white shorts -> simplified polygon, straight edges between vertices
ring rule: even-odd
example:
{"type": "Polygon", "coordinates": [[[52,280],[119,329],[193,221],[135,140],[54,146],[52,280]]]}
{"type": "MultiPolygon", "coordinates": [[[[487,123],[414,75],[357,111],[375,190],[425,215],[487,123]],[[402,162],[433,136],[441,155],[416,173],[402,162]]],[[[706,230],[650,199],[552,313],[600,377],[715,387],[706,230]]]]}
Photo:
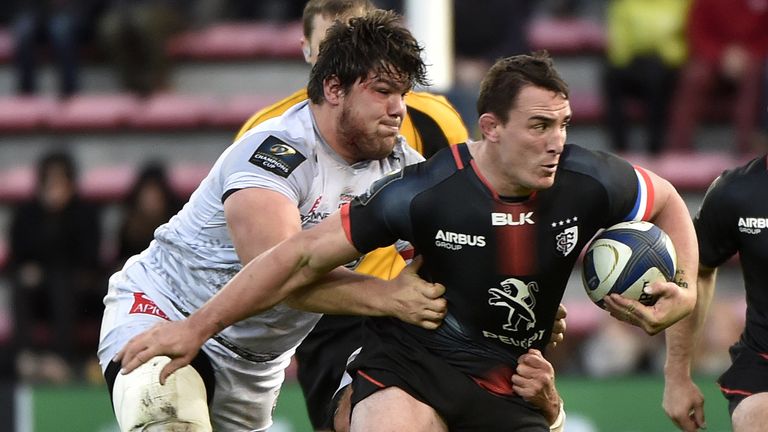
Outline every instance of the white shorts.
{"type": "MultiPolygon", "coordinates": [[[[217,431],[263,431],[272,425],[271,417],[284,377],[284,371],[290,362],[293,351],[288,352],[271,361],[255,362],[241,358],[211,339],[201,348],[209,358],[214,372],[215,386],[213,399],[209,408],[213,429],[217,431]]],[[[131,338],[162,321],[182,319],[182,315],[165,299],[151,299],[143,293],[139,283],[130,279],[121,271],[110,277],[108,292],[104,300],[105,306],[98,353],[100,363],[103,372],[116,354],[131,338]]]]}

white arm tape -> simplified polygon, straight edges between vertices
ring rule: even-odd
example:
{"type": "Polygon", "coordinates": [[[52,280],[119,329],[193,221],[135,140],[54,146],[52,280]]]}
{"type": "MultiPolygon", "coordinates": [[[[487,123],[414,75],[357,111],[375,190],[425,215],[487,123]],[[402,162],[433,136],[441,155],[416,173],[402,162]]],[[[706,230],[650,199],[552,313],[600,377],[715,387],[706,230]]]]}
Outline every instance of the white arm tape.
{"type": "Polygon", "coordinates": [[[557,417],[553,423],[550,427],[550,432],[564,432],[564,427],[566,416],[564,409],[564,405],[565,404],[561,403],[559,412],[557,417]]]}

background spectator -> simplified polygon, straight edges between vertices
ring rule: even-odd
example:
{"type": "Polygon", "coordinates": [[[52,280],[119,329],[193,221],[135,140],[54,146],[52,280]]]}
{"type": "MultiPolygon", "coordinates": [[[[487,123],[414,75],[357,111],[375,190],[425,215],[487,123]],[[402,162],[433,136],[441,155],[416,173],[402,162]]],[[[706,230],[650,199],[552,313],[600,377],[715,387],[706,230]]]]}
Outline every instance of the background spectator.
{"type": "Polygon", "coordinates": [[[121,266],[130,257],[146,249],[153,238],[154,230],[161,224],[165,222],[181,208],[182,202],[172,189],[167,177],[165,168],[162,164],[155,162],[150,162],[143,167],[128,195],[124,205],[122,219],[118,235],[118,246],[117,267],[121,266]]]}
{"type": "Polygon", "coordinates": [[[607,32],[606,61],[603,79],[603,94],[605,102],[605,119],[611,145],[614,150],[622,152],[629,148],[630,119],[628,101],[641,100],[646,124],[646,149],[653,154],[658,154],[662,149],[668,114],[668,107],[675,84],[678,71],[686,57],[686,44],[684,32],[689,0],[612,0],[607,9],[607,32]]]}
{"type": "Polygon", "coordinates": [[[693,133],[704,109],[711,110],[721,105],[721,98],[728,96],[733,100],[732,119],[735,129],[735,149],[745,153],[752,149],[763,80],[763,71],[768,50],[768,0],[735,0],[726,2],[719,0],[694,0],[690,11],[687,29],[689,41],[690,57],[681,74],[681,78],[673,104],[668,142],[670,148],[689,150],[693,149],[693,133]]]}
{"type": "Polygon", "coordinates": [[[117,70],[123,89],[130,91],[145,97],[153,92],[170,89],[171,81],[171,61],[166,50],[166,44],[170,37],[184,28],[186,4],[183,0],[110,0],[100,24],[99,29],[106,53],[117,70]]]}
{"type": "Polygon", "coordinates": [[[79,199],[75,164],[67,153],[53,152],[44,155],[39,162],[37,170],[37,183],[35,195],[28,201],[20,204],[13,213],[10,232],[10,271],[12,283],[15,347],[19,355],[17,361],[21,378],[35,380],[65,381],[69,379],[73,368],[86,357],[94,357],[96,340],[89,346],[78,345],[77,326],[88,318],[98,318],[99,310],[97,306],[104,294],[102,274],[100,270],[99,253],[101,235],[99,210],[79,199]]]}
{"type": "Polygon", "coordinates": [[[17,91],[23,95],[37,92],[38,64],[42,51],[37,49],[43,41],[58,68],[60,96],[68,97],[79,89],[79,65],[80,49],[83,33],[83,19],[91,10],[94,0],[27,0],[17,2],[15,15],[13,19],[14,59],[17,77],[17,91]]]}

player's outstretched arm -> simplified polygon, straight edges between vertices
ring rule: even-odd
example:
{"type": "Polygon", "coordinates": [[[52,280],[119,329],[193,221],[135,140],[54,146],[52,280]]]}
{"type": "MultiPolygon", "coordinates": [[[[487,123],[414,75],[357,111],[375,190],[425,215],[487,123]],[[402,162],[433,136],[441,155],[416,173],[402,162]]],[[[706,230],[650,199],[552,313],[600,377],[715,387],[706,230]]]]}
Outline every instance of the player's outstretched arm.
{"type": "Polygon", "coordinates": [[[665,385],[663,401],[663,408],[672,421],[683,431],[692,432],[706,427],[703,405],[704,399],[703,395],[691,378],[691,364],[695,348],[700,336],[702,328],[714,294],[716,278],[716,269],[700,265],[698,273],[698,287],[699,293],[696,307],[691,315],[667,330],[666,334],[667,346],[666,362],[664,371],[665,379],[665,385]]]}
{"type": "MultiPolygon", "coordinates": [[[[115,360],[121,361],[124,372],[128,373],[154,356],[167,354],[172,360],[161,372],[161,383],[175,370],[186,365],[192,360],[206,340],[230,325],[241,320],[269,309],[300,289],[321,280],[332,270],[360,255],[347,239],[342,227],[340,214],[336,213],[315,227],[292,236],[249,262],[235,277],[197,311],[184,320],[161,324],[135,337],[120,351],[115,360]]],[[[413,269],[406,272],[394,283],[345,271],[337,271],[318,285],[331,299],[327,300],[327,307],[333,300],[334,308],[340,313],[358,313],[363,311],[378,315],[390,314],[426,328],[437,328],[445,313],[445,300],[441,297],[444,290],[443,286],[428,283],[418,278],[413,269]],[[397,296],[384,301],[385,295],[393,285],[397,288],[397,296]]]]}
{"type": "MultiPolygon", "coordinates": [[[[161,383],[172,372],[188,363],[206,340],[233,323],[267,310],[284,299],[294,291],[317,280],[339,265],[360,255],[347,240],[341,225],[341,218],[337,213],[311,229],[296,234],[251,261],[211,299],[186,319],[173,323],[167,323],[136,336],[121,351],[115,359],[121,361],[125,374],[156,355],[168,355],[173,359],[161,372],[161,383]],[[189,342],[179,342],[183,337],[189,337],[189,342]]],[[[362,283],[360,279],[354,279],[348,282],[358,287],[362,283]]],[[[348,283],[343,278],[337,283],[348,283]]]]}
{"type": "Polygon", "coordinates": [[[295,308],[319,313],[376,316],[393,316],[405,322],[429,329],[436,329],[441,323],[447,309],[447,301],[442,297],[446,288],[440,284],[427,282],[421,279],[417,273],[423,259],[418,255],[394,280],[386,281],[357,273],[341,268],[337,269],[319,281],[299,290],[286,299],[286,303],[295,308]],[[347,283],[340,283],[339,278],[347,278],[347,283]],[[350,282],[355,279],[359,279],[358,285],[350,282]]]}
{"type": "Polygon", "coordinates": [[[646,306],[637,301],[628,299],[614,293],[605,297],[605,307],[614,317],[640,327],[650,335],[658,333],[690,314],[696,304],[697,292],[695,277],[698,265],[698,247],[694,227],[685,202],[670,183],[651,172],[646,170],[652,181],[654,189],[654,203],[650,220],[668,234],[674,245],[677,253],[677,272],[674,282],[657,282],[645,288],[646,293],[658,298],[653,306],[646,306]]]}

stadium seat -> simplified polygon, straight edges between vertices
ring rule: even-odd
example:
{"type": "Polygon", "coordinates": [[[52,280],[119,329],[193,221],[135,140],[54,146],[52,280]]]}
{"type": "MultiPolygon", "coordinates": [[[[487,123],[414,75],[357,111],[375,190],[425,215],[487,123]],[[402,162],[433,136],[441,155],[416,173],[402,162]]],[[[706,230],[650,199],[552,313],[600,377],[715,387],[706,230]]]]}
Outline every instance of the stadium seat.
{"type": "Polygon", "coordinates": [[[725,170],[736,166],[747,161],[736,157],[727,152],[668,152],[661,157],[653,158],[645,154],[624,154],[626,159],[635,164],[648,169],[669,181],[680,191],[687,192],[700,192],[705,190],[713,180],[725,170]]]}
{"type": "MultiPolygon", "coordinates": [[[[302,35],[302,25],[300,21],[283,24],[256,21],[245,23],[216,23],[204,29],[187,31],[176,36],[169,41],[167,48],[170,55],[178,59],[205,61],[242,60],[253,60],[261,58],[293,58],[302,59],[299,41],[302,35]]],[[[541,17],[532,19],[528,32],[530,42],[533,49],[546,49],[555,55],[594,55],[603,53],[605,45],[605,34],[603,24],[596,20],[579,17],[541,17]]]]}
{"type": "MultiPolygon", "coordinates": [[[[126,196],[138,172],[137,166],[131,162],[121,165],[97,166],[82,171],[80,178],[80,185],[81,195],[88,200],[104,202],[118,202],[126,196]]],[[[0,170],[0,205],[12,205],[32,196],[34,185],[34,166],[15,166],[4,170],[0,170]]],[[[180,163],[169,166],[169,179],[176,192],[183,197],[188,197],[206,175],[214,162],[209,163],[180,163]]]]}
{"type": "Polygon", "coordinates": [[[48,118],[47,124],[51,129],[71,131],[117,129],[126,127],[129,121],[135,114],[139,107],[139,101],[133,96],[128,94],[117,93],[113,94],[88,94],[76,95],[67,100],[60,103],[60,109],[48,118]]]}
{"type": "MultiPolygon", "coordinates": [[[[204,28],[185,31],[171,38],[166,47],[168,54],[173,58],[179,60],[211,61],[274,59],[302,59],[299,41],[302,35],[302,25],[300,21],[285,23],[278,23],[263,21],[251,22],[222,22],[212,24],[204,28]]],[[[535,17],[531,22],[528,31],[530,43],[534,49],[547,49],[554,55],[586,55],[603,53],[605,37],[603,24],[593,19],[580,17],[535,17]]],[[[13,52],[13,38],[9,27],[0,27],[0,63],[10,63],[13,52]]]]}
{"type": "Polygon", "coordinates": [[[45,125],[49,118],[54,115],[58,106],[58,102],[53,98],[42,96],[8,96],[0,98],[0,131],[7,132],[21,132],[35,130],[45,125]]]}
{"type": "Polygon", "coordinates": [[[138,109],[132,111],[127,123],[132,127],[144,129],[192,129],[202,127],[213,113],[218,111],[218,102],[217,98],[173,93],[158,93],[141,102],[138,109]]]}
{"type": "Polygon", "coordinates": [[[250,23],[222,23],[214,24],[202,30],[185,32],[171,39],[168,44],[168,51],[171,56],[179,59],[194,60],[255,60],[261,58],[301,58],[301,54],[299,41],[302,34],[300,23],[292,23],[287,25],[267,22],[252,22],[250,23]]]}
{"type": "Polygon", "coordinates": [[[125,197],[135,178],[136,170],[134,166],[108,166],[92,168],[82,173],[80,183],[81,195],[88,200],[117,202],[121,200],[125,197]]]}
{"type": "Polygon", "coordinates": [[[533,49],[547,49],[552,55],[602,55],[605,48],[605,32],[603,23],[590,19],[578,17],[559,18],[555,17],[543,17],[533,19],[530,24],[528,32],[529,41],[533,49]]]}
{"type": "Polygon", "coordinates": [[[210,113],[207,122],[210,126],[220,128],[229,128],[236,132],[250,116],[261,109],[281,99],[285,95],[254,95],[238,95],[231,97],[227,100],[222,101],[218,109],[210,113]]]}
{"type": "Polygon", "coordinates": [[[0,172],[0,203],[14,203],[27,198],[32,195],[34,184],[34,168],[30,166],[15,166],[0,172]]]}

